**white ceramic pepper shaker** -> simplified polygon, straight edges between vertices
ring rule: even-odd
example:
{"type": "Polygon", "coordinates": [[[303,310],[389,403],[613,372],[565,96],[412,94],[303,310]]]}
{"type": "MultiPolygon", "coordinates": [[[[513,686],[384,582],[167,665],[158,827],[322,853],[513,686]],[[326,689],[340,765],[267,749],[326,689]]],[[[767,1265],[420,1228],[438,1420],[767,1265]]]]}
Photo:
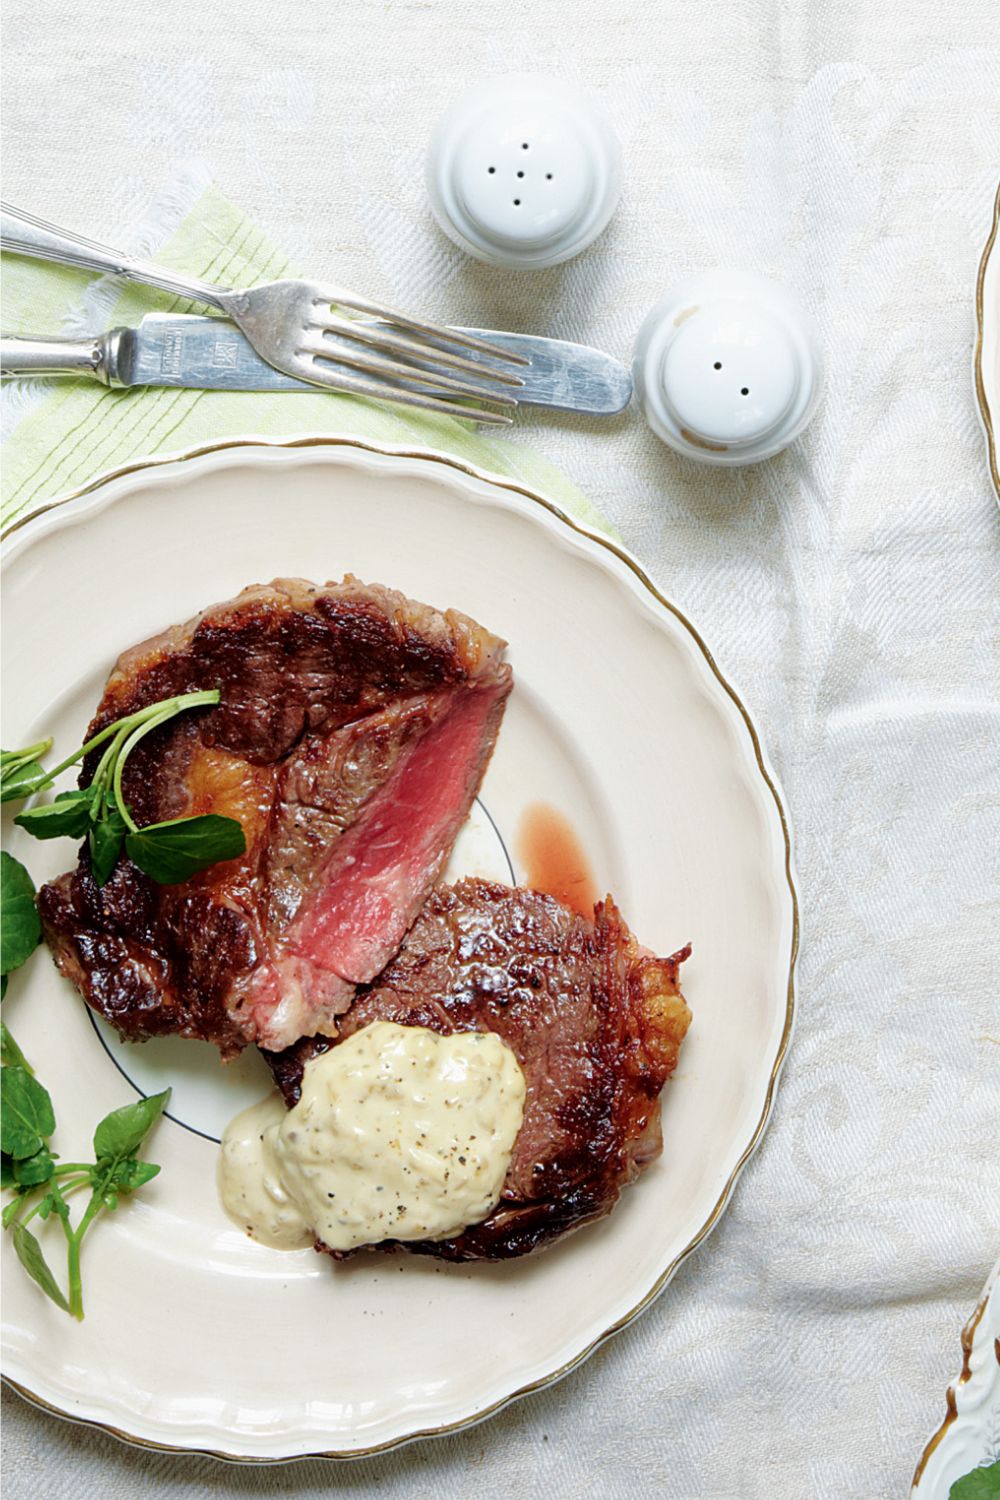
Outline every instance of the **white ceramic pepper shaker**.
{"type": "Polygon", "coordinates": [[[741,465],[769,458],[791,443],[803,430],[815,411],[823,382],[819,335],[807,311],[779,284],[750,273],[717,269],[687,278],[661,300],[642,323],[632,364],[637,393],[649,425],[663,441],[680,453],[713,465],[741,465]]]}
{"type": "Polygon", "coordinates": [[[481,261],[510,268],[537,269],[565,261],[588,246],[606,226],[617,204],[621,183],[621,152],[616,136],[599,103],[588,94],[560,80],[521,73],[491,80],[468,91],[444,114],[433,135],[427,155],[427,182],[434,214],[445,233],[466,252],[481,261]]]}

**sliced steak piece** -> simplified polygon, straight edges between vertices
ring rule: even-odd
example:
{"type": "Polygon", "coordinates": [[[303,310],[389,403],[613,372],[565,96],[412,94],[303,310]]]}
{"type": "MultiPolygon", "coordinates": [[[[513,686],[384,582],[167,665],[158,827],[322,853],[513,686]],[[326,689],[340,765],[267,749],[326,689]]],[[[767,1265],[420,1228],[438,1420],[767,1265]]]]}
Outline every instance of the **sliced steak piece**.
{"type": "MultiPolygon", "coordinates": [[[[524,1254],[611,1210],[621,1191],[661,1152],[660,1091],[674,1069],[691,1014],[678,988],[678,967],[691,954],[688,946],[665,960],[641,952],[610,897],[596,907],[592,923],[541,893],[468,879],[432,892],[402,947],[373,986],[359,993],[340,1024],[338,1041],[376,1020],[423,1026],[443,1034],[467,1030],[493,1030],[512,1048],[527,1078],[525,1110],[500,1202],[486,1220],[448,1241],[406,1242],[402,1248],[450,1259],[500,1259],[524,1254]]],[[[317,1037],[266,1059],[289,1106],[297,1102],[305,1062],[337,1043],[317,1037]]]]}
{"type": "MultiPolygon", "coordinates": [[[[123,792],[140,824],[209,811],[238,818],[245,830],[247,853],[172,887],[157,886],[123,856],[108,884],[97,889],[84,848],[77,869],[42,889],[39,900],[45,934],[59,966],[95,1009],[132,1040],[170,1032],[212,1040],[228,1057],[252,1040],[274,1049],[332,1029],[360,983],[372,980],[392,956],[441,872],[488,764],[512,682],[501,641],[463,615],[439,612],[386,589],[349,579],[319,588],[295,579],[252,588],[122,655],[109,680],[89,735],[123,715],[175,694],[218,686],[219,707],[185,713],[142,740],[125,765],[123,792]]],[[[83,764],[81,784],[96,770],[96,755],[83,764]]]]}

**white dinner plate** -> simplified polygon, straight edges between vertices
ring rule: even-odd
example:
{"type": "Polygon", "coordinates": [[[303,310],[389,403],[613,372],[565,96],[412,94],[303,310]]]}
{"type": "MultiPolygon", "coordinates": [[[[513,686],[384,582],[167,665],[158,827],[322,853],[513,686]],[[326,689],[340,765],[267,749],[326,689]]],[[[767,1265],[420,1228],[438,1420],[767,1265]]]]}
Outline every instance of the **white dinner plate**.
{"type": "MultiPolygon", "coordinates": [[[[797,921],[787,818],[751,719],[696,632],[621,548],[565,516],[542,497],[439,456],[377,449],[350,440],[313,438],[281,444],[255,438],[141,465],[107,478],[13,532],[4,573],[5,743],[18,746],[52,733],[60,750],[78,744],[119,651],[251,583],[291,574],[322,581],[352,572],[440,607],[456,606],[507,638],[516,684],[473,822],[451,867],[523,875],[517,832],[529,804],[551,803],[573,823],[602,889],[611,889],[640,940],[662,955],[693,942],[682,980],[694,1017],[677,1073],[664,1092],[665,1152],[605,1220],[520,1263],[451,1265],[402,1254],[364,1253],[341,1265],[310,1251],[283,1253],[254,1244],[222,1215],[215,1189],[218,1124],[267,1084],[259,1059],[223,1071],[207,1047],[175,1040],[128,1047],[102,1032],[42,950],[13,978],[4,1017],[56,1101],[58,1151],[79,1155],[103,1113],[169,1077],[176,1092],[146,1151],[164,1169],[132,1202],[94,1226],[83,1250],[86,1320],[79,1325],[47,1301],[15,1265],[5,1235],[5,1376],[43,1406],[146,1444],[261,1460],[313,1454],[356,1455],[469,1424],[566,1373],[646,1306],[716,1223],[766,1123],[792,1023],[797,921]]],[[[69,843],[31,841],[7,821],[4,842],[40,883],[73,863],[69,843]]]]}
{"type": "Polygon", "coordinates": [[[976,341],[974,353],[974,379],[980,418],[986,438],[988,463],[993,484],[1000,503],[1000,449],[997,444],[1000,433],[1000,245],[997,238],[1000,225],[1000,187],[998,187],[994,203],[992,226],[981,258],[976,289],[976,341]]]}

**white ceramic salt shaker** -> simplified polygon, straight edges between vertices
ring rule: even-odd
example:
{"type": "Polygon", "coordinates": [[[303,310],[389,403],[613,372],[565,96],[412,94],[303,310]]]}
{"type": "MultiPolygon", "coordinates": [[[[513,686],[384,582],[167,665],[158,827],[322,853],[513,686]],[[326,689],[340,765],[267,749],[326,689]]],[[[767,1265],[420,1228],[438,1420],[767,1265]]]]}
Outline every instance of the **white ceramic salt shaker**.
{"type": "Polygon", "coordinates": [[[636,390],[649,425],[663,441],[680,453],[713,465],[741,465],[769,458],[790,444],[803,430],[815,411],[822,385],[822,363],[818,333],[810,315],[781,285],[751,273],[716,269],[687,278],[663,298],[648,315],[640,330],[633,365],[636,390]]]}
{"type": "Polygon", "coordinates": [[[493,79],[470,90],[455,102],[440,121],[431,139],[427,159],[427,182],[434,214],[445,233],[473,258],[492,264],[520,270],[555,265],[579,253],[603,231],[615,210],[621,187],[621,154],[618,140],[599,103],[586,93],[560,80],[525,73],[493,79]]]}

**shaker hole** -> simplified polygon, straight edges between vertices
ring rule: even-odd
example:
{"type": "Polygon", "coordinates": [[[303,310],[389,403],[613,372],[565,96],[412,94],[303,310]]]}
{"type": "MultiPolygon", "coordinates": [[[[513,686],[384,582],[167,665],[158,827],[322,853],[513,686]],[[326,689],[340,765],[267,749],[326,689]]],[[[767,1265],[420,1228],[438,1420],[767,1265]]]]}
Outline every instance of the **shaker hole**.
{"type": "Polygon", "coordinates": [[[529,143],[523,141],[522,146],[522,150],[529,150],[529,143]]]}
{"type": "Polygon", "coordinates": [[[553,176],[554,175],[550,172],[549,172],[545,174],[546,178],[546,180],[552,180],[553,176]]]}
{"type": "Polygon", "coordinates": [[[740,394],[745,397],[749,395],[749,389],[745,387],[741,389],[740,394]]]}
{"type": "Polygon", "coordinates": [[[496,170],[495,166],[491,166],[487,169],[489,174],[494,174],[496,170]]]}
{"type": "Polygon", "coordinates": [[[521,201],[519,198],[515,198],[513,201],[514,206],[520,206],[521,201]]]}
{"type": "Polygon", "coordinates": [[[717,371],[722,369],[722,365],[721,362],[716,361],[712,367],[717,371]]]}
{"type": "Polygon", "coordinates": [[[519,171],[515,174],[519,179],[524,178],[525,174],[523,171],[519,171]]]}

